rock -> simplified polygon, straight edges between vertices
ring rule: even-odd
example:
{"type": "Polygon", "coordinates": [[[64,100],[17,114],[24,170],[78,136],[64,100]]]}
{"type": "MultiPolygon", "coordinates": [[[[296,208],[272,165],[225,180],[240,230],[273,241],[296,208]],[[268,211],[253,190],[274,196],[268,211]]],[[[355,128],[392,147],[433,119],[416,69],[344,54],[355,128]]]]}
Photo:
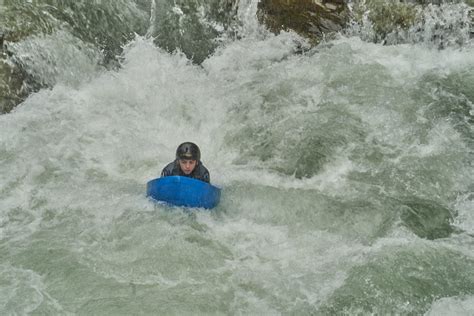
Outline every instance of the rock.
{"type": "Polygon", "coordinates": [[[374,41],[377,42],[383,41],[389,33],[402,29],[407,29],[414,24],[419,13],[416,4],[382,0],[369,0],[365,1],[358,1],[354,4],[353,11],[354,20],[358,23],[363,24],[364,22],[364,18],[368,19],[372,25],[375,35],[374,41]]]}
{"type": "MultiPolygon", "coordinates": [[[[71,33],[85,42],[92,44],[103,52],[104,56],[103,64],[110,64],[114,65],[118,55],[122,53],[122,46],[134,38],[135,34],[144,35],[148,30],[150,15],[150,11],[143,11],[141,8],[148,10],[147,4],[140,0],[136,6],[133,2],[126,0],[104,1],[94,1],[90,3],[82,1],[63,1],[53,2],[55,6],[38,6],[46,9],[49,14],[56,19],[64,23],[71,29],[71,33]]],[[[48,3],[48,0],[42,1],[48,3]]]]}
{"type": "Polygon", "coordinates": [[[16,105],[23,101],[26,96],[27,95],[23,85],[24,80],[24,76],[21,70],[12,63],[8,61],[6,54],[0,53],[0,114],[7,113],[13,109],[16,105]]]}
{"type": "Polygon", "coordinates": [[[39,10],[31,3],[26,2],[22,3],[13,1],[2,7],[2,12],[0,12],[0,114],[7,113],[24,100],[30,91],[26,87],[26,77],[25,73],[19,65],[13,62],[12,53],[8,49],[9,43],[19,42],[30,36],[38,34],[49,34],[60,25],[50,17],[45,11],[39,10]]]}
{"type": "Polygon", "coordinates": [[[200,65],[218,47],[220,42],[219,37],[224,35],[232,38],[235,34],[233,30],[236,22],[235,18],[237,6],[234,0],[197,0],[193,1],[185,0],[176,0],[172,1],[160,1],[156,2],[156,10],[154,10],[153,24],[152,26],[153,30],[152,35],[155,40],[155,44],[164,49],[170,52],[179,50],[195,63],[200,65]]]}
{"type": "Polygon", "coordinates": [[[464,36],[467,22],[470,26],[471,38],[474,33],[474,10],[468,7],[474,4],[472,0],[466,1],[467,6],[461,5],[456,6],[459,12],[455,12],[455,5],[446,1],[428,0],[409,0],[401,1],[379,0],[355,0],[352,6],[352,10],[354,23],[360,25],[366,34],[360,34],[364,39],[379,43],[389,44],[397,44],[411,42],[423,42],[428,43],[441,49],[450,46],[462,46],[466,40],[464,36]],[[463,12],[467,8],[471,17],[470,22],[462,18],[463,12]],[[367,33],[368,28],[372,30],[372,33],[367,33]],[[457,15],[457,19],[453,19],[454,15],[457,15]]]}
{"type": "Polygon", "coordinates": [[[79,2],[60,0],[14,1],[0,2],[0,114],[8,112],[31,92],[43,87],[44,78],[26,75],[26,71],[22,67],[21,56],[11,56],[13,52],[8,50],[8,45],[26,40],[32,36],[39,35],[51,34],[59,30],[65,30],[84,43],[90,44],[103,54],[102,65],[113,67],[118,64],[117,59],[122,50],[122,46],[133,38],[137,34],[144,35],[148,29],[149,21],[149,0],[137,0],[136,4],[127,0],[112,1],[97,1],[88,4],[79,2]]]}
{"type": "Polygon", "coordinates": [[[471,38],[474,37],[474,0],[472,0],[469,4],[471,7],[469,12],[470,20],[470,34],[471,38]]]}
{"type": "Polygon", "coordinates": [[[325,35],[340,31],[342,30],[349,20],[349,11],[345,1],[339,0],[328,1],[320,0],[261,0],[258,5],[259,12],[258,13],[259,20],[267,26],[273,33],[278,33],[282,30],[292,30],[309,39],[311,43],[316,44],[320,42],[325,35]]]}

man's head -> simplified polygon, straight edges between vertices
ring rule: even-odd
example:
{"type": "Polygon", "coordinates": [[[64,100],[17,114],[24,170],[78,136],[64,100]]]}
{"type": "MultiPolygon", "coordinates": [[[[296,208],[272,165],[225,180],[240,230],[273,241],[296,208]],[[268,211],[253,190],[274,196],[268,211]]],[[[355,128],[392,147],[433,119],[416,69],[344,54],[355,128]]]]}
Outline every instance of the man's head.
{"type": "Polygon", "coordinates": [[[194,170],[197,164],[197,161],[195,160],[179,159],[181,160],[178,160],[180,167],[183,173],[187,175],[191,174],[194,170]]]}
{"type": "Polygon", "coordinates": [[[176,153],[176,159],[178,160],[181,170],[187,175],[191,174],[199,163],[200,159],[200,151],[199,147],[195,144],[191,142],[185,142],[178,146],[176,153]]]}

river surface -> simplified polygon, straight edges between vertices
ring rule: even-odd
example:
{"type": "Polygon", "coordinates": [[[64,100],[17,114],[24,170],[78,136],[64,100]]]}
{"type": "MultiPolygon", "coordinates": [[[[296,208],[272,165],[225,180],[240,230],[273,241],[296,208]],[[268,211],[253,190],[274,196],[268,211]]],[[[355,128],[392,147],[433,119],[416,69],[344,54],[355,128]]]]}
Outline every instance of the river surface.
{"type": "MultiPolygon", "coordinates": [[[[193,63],[181,52],[170,53],[156,46],[151,38],[138,36],[124,48],[119,70],[105,70],[97,66],[96,55],[59,44],[73,39],[65,32],[32,39],[14,48],[24,54],[49,46],[59,65],[49,76],[53,86],[31,95],[11,113],[0,116],[0,309],[3,315],[185,315],[206,314],[249,315],[339,315],[343,314],[474,315],[474,47],[471,40],[441,48],[425,39],[390,45],[366,41],[360,29],[311,49],[294,33],[269,34],[255,20],[256,1],[242,1],[238,14],[243,24],[239,38],[225,41],[200,64],[193,63]],[[158,176],[165,165],[173,160],[178,143],[195,141],[201,148],[203,162],[211,172],[211,181],[222,188],[221,204],[213,211],[191,210],[156,205],[145,197],[145,183],[158,176]]],[[[32,58],[30,71],[44,71],[44,65],[32,58]]]]}

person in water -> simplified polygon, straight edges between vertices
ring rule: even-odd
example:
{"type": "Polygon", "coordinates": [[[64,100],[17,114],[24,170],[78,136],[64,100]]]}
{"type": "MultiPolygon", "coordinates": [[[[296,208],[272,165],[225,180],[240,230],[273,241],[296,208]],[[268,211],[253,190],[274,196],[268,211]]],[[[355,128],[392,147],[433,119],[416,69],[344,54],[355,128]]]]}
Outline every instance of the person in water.
{"type": "Polygon", "coordinates": [[[184,176],[194,178],[205,182],[210,183],[210,175],[208,170],[202,163],[200,159],[201,155],[199,147],[195,144],[191,142],[185,142],[178,146],[176,153],[176,159],[170,163],[162,170],[161,177],[172,176],[184,176]]]}

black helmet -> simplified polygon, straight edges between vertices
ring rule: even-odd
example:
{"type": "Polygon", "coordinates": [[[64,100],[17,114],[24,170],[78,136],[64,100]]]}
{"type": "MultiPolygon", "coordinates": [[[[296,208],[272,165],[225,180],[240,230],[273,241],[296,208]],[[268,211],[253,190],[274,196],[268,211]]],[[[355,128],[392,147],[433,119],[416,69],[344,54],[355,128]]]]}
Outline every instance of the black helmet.
{"type": "Polygon", "coordinates": [[[176,159],[186,159],[195,160],[199,162],[201,156],[199,147],[195,144],[191,142],[185,142],[178,146],[176,153],[176,159]]]}

